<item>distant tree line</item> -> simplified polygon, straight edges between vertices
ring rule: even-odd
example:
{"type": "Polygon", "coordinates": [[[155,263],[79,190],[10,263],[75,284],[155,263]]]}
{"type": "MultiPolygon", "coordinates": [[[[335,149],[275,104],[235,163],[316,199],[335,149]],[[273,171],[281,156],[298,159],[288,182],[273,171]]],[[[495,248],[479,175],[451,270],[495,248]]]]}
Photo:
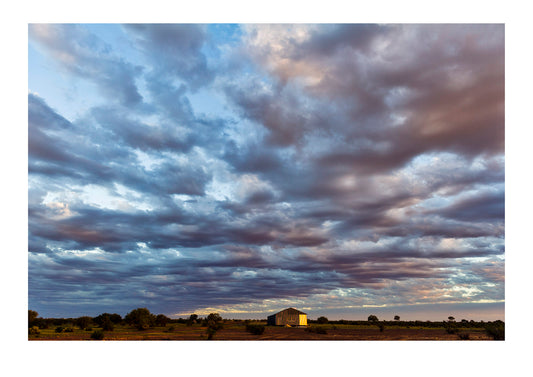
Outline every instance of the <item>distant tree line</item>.
{"type": "Polygon", "coordinates": [[[458,328],[485,328],[491,326],[491,325],[498,326],[504,325],[504,322],[500,320],[492,321],[478,321],[462,319],[461,321],[455,321],[454,317],[450,317],[446,320],[440,321],[423,321],[419,320],[411,321],[402,321],[399,316],[395,316],[393,320],[379,320],[377,316],[373,315],[370,315],[367,320],[347,320],[343,319],[337,320],[329,320],[325,317],[321,316],[315,320],[308,319],[308,324],[321,324],[344,325],[354,325],[363,326],[371,324],[376,325],[382,324],[388,327],[394,327],[392,326],[403,327],[439,328],[446,327],[452,325],[458,328]]]}
{"type": "MultiPolygon", "coordinates": [[[[178,324],[197,325],[205,327],[209,325],[209,318],[211,318],[212,323],[214,318],[218,324],[223,319],[215,312],[211,317],[207,316],[201,319],[197,314],[192,314],[187,318],[177,318],[173,319],[168,317],[163,314],[153,314],[146,308],[137,308],[128,313],[125,317],[115,313],[103,313],[95,317],[85,316],[74,318],[41,318],[36,311],[28,310],[28,323],[29,327],[37,326],[41,329],[51,328],[55,326],[76,326],[83,329],[93,327],[109,327],[119,325],[128,325],[144,329],[156,326],[160,326],[164,327],[168,324],[178,324]]],[[[452,317],[442,321],[423,321],[419,320],[411,321],[402,321],[399,316],[395,316],[393,320],[380,320],[374,315],[370,315],[367,320],[330,320],[323,316],[317,318],[317,320],[308,319],[308,323],[315,324],[358,325],[362,326],[377,323],[382,323],[388,326],[437,328],[452,324],[457,327],[462,328],[482,328],[492,325],[497,326],[505,324],[500,320],[487,322],[462,319],[461,321],[457,321],[452,317]]],[[[238,320],[224,319],[224,321],[251,321],[249,320],[238,320]]]]}
{"type": "Polygon", "coordinates": [[[97,327],[101,328],[105,331],[112,331],[116,325],[125,325],[135,327],[139,330],[145,330],[151,327],[164,327],[168,324],[177,324],[198,325],[217,330],[221,328],[221,324],[223,320],[218,313],[212,313],[205,318],[201,318],[196,314],[192,314],[187,318],[182,318],[172,319],[163,314],[153,314],[146,308],[137,308],[130,312],[124,317],[116,313],[103,313],[95,317],[85,316],[74,318],[40,318],[38,312],[32,310],[28,310],[28,328],[36,327],[40,329],[45,329],[57,327],[68,328],[75,326],[80,328],[89,330],[93,327],[97,327]]]}

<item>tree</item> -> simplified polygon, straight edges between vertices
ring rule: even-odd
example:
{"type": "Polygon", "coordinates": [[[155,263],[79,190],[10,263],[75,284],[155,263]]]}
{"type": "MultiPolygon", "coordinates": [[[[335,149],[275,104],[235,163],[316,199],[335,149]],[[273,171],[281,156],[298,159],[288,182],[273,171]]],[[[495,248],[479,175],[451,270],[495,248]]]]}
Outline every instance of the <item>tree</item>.
{"type": "Polygon", "coordinates": [[[111,320],[110,317],[104,317],[104,319],[101,326],[103,331],[113,331],[114,329],[114,324],[111,320]]]}
{"type": "Polygon", "coordinates": [[[122,318],[119,314],[113,313],[114,314],[110,314],[109,317],[112,323],[113,322],[114,324],[118,324],[122,322],[122,318]]]}
{"type": "Polygon", "coordinates": [[[328,323],[328,318],[323,316],[319,317],[318,316],[317,323],[321,324],[325,324],[328,323]]]}
{"type": "Polygon", "coordinates": [[[485,328],[486,333],[490,336],[495,340],[505,340],[505,325],[503,321],[499,320],[496,321],[492,322],[490,322],[484,326],[485,328]]]}
{"type": "Polygon", "coordinates": [[[38,312],[32,310],[28,310],[28,326],[31,327],[32,327],[33,322],[36,320],[38,316],[38,312]]]}
{"type": "Polygon", "coordinates": [[[163,314],[159,314],[158,316],[157,314],[155,321],[156,325],[160,326],[165,327],[168,322],[170,321],[170,318],[169,318],[163,314]]]}
{"type": "Polygon", "coordinates": [[[85,329],[89,327],[92,321],[92,318],[88,316],[84,316],[77,318],[75,321],[76,326],[77,326],[81,329],[85,329]]]}
{"type": "Polygon", "coordinates": [[[147,308],[138,308],[133,310],[125,316],[124,321],[130,325],[135,326],[140,330],[144,330],[153,325],[155,321],[155,316],[151,314],[147,308]]]}
{"type": "Polygon", "coordinates": [[[191,326],[196,323],[197,323],[198,319],[198,315],[196,314],[191,314],[189,318],[186,323],[188,325],[186,326],[191,326]]]}
{"type": "Polygon", "coordinates": [[[396,315],[395,314],[394,319],[395,321],[399,321],[400,320],[400,316],[396,315]]]}
{"type": "Polygon", "coordinates": [[[213,338],[217,331],[223,328],[222,321],[222,317],[217,313],[210,313],[206,319],[207,329],[208,338],[209,340],[213,338]]]}
{"type": "Polygon", "coordinates": [[[454,322],[455,320],[456,319],[452,316],[449,316],[448,319],[449,322],[454,322]]]}
{"type": "Polygon", "coordinates": [[[368,321],[371,322],[376,322],[378,321],[378,317],[375,315],[371,315],[368,317],[368,321]]]}
{"type": "Polygon", "coordinates": [[[103,313],[98,316],[93,318],[93,320],[99,327],[103,327],[104,323],[111,321],[114,324],[118,324],[122,321],[122,317],[118,314],[114,313],[114,314],[107,313],[103,313]]]}

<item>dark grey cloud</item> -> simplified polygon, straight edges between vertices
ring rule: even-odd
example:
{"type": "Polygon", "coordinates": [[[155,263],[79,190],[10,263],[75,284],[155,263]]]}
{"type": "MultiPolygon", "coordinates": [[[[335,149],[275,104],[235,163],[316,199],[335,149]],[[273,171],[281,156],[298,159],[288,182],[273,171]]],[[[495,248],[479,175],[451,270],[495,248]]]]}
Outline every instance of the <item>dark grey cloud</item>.
{"type": "Polygon", "coordinates": [[[30,27],[31,40],[74,77],[92,80],[114,101],[92,106],[77,118],[69,121],[37,95],[28,95],[29,146],[29,301],[49,312],[75,304],[81,315],[128,311],[141,305],[168,314],[217,307],[259,305],[265,300],[295,299],[318,306],[322,299],[339,307],[391,303],[397,304],[502,299],[505,207],[504,177],[504,62],[503,25],[250,25],[240,28],[240,39],[218,46],[206,25],[135,25],[122,28],[136,52],[125,57],[78,26],[52,25],[30,27]],[[221,114],[207,115],[196,109],[209,106],[210,99],[221,114]],[[142,56],[135,64],[127,59],[142,56]]]}
{"type": "Polygon", "coordinates": [[[112,185],[116,182],[138,189],[143,192],[174,194],[203,195],[204,188],[210,177],[201,166],[190,164],[185,165],[173,161],[173,157],[163,159],[153,170],[145,170],[135,154],[135,150],[157,150],[156,157],[166,150],[175,154],[189,151],[192,146],[187,139],[187,135],[182,135],[179,130],[164,125],[151,127],[134,120],[129,119],[123,111],[106,108],[94,108],[93,113],[95,121],[85,120],[74,124],[67,121],[46,105],[42,99],[29,94],[29,171],[36,174],[62,176],[75,183],[112,185]]]}
{"type": "Polygon", "coordinates": [[[119,141],[132,148],[144,151],[155,151],[159,154],[165,151],[187,152],[193,145],[191,141],[191,137],[186,128],[179,128],[173,125],[163,124],[149,126],[129,117],[127,112],[111,108],[93,108],[92,113],[96,122],[119,141]]]}
{"type": "MultiPolygon", "coordinates": [[[[109,170],[95,158],[91,158],[88,154],[96,153],[96,149],[91,149],[95,145],[87,144],[82,135],[78,134],[79,129],[74,125],[51,109],[42,99],[30,93],[28,99],[29,108],[28,115],[28,136],[29,172],[38,174],[51,175],[60,175],[76,179],[82,179],[87,175],[96,180],[108,179],[109,170]],[[57,137],[61,135],[68,135],[73,137],[69,138],[57,137]],[[77,146],[72,148],[73,144],[77,146]]],[[[95,143],[96,139],[89,142],[95,143]]]]}
{"type": "Polygon", "coordinates": [[[458,200],[448,207],[437,212],[439,215],[459,220],[466,221],[499,220],[503,221],[505,216],[505,197],[504,192],[499,191],[497,192],[483,192],[458,200]]]}
{"type": "Polygon", "coordinates": [[[194,24],[130,24],[124,26],[125,30],[133,35],[134,39],[149,59],[153,59],[159,72],[178,77],[184,81],[193,90],[210,83],[214,77],[214,73],[207,64],[207,59],[201,50],[206,40],[206,30],[205,26],[194,24]]]}

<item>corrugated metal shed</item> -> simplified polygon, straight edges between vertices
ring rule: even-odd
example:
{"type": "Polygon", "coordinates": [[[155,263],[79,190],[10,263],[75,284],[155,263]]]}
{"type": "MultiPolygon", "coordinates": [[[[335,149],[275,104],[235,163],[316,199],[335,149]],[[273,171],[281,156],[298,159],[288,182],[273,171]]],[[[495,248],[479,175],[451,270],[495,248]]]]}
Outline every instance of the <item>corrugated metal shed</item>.
{"type": "Polygon", "coordinates": [[[292,308],[288,308],[286,309],[267,317],[267,325],[275,325],[282,326],[286,325],[295,326],[307,326],[307,314],[299,310],[292,308]]]}

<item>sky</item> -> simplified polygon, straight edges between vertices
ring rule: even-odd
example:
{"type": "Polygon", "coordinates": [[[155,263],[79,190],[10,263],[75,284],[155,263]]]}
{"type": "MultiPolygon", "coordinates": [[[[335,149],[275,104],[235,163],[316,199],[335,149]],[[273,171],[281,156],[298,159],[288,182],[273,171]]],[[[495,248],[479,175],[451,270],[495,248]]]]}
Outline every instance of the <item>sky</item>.
{"type": "Polygon", "coordinates": [[[28,306],[44,317],[74,317],[109,312],[124,315],[138,306],[173,317],[219,312],[224,318],[262,318],[288,307],[296,307],[313,318],[364,319],[374,313],[381,319],[443,320],[449,318],[483,320],[505,319],[505,26],[501,24],[28,24],[28,306]]]}

